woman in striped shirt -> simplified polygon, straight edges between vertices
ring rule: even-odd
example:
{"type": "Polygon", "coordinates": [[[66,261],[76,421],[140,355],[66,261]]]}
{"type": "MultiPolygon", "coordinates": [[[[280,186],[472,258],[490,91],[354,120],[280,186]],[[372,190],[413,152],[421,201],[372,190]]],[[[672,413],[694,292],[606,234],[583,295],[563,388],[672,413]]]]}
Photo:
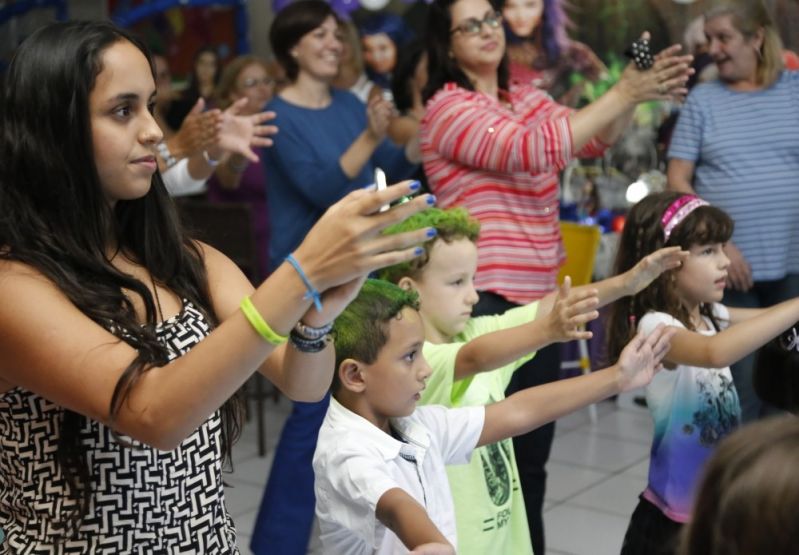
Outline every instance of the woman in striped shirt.
{"type": "MultiPolygon", "coordinates": [[[[764,5],[760,2],[735,0],[717,6],[706,14],[704,31],[709,43],[709,51],[718,69],[718,80],[696,86],[682,110],[670,145],[668,171],[669,187],[676,191],[698,195],[729,213],[735,222],[735,231],[724,249],[731,262],[724,304],[736,307],[759,308],[770,306],[799,294],[799,196],[797,192],[799,176],[799,72],[783,70],[781,40],[764,5]]],[[[741,399],[743,421],[748,422],[773,411],[773,407],[764,406],[752,387],[755,353],[732,365],[733,377],[741,399]]]]}
{"type": "MultiPolygon", "coordinates": [[[[509,308],[539,299],[556,288],[556,278],[563,256],[558,220],[558,172],[575,156],[595,156],[618,138],[639,102],[655,99],[670,99],[684,95],[690,57],[675,56],[678,46],[662,52],[651,70],[641,71],[628,67],[618,84],[596,102],[577,112],[555,103],[548,95],[532,86],[509,85],[502,17],[487,0],[436,0],[430,7],[427,40],[430,77],[425,91],[426,113],[421,125],[421,145],[424,169],[440,207],[463,206],[481,222],[481,235],[478,241],[478,267],[475,283],[481,295],[474,315],[502,313],[509,308]]],[[[544,469],[555,428],[550,425],[514,441],[535,553],[544,553],[541,513],[546,475],[544,469]]],[[[558,348],[541,350],[528,368],[518,371],[509,389],[515,390],[556,379],[559,368],[558,348]]]]}

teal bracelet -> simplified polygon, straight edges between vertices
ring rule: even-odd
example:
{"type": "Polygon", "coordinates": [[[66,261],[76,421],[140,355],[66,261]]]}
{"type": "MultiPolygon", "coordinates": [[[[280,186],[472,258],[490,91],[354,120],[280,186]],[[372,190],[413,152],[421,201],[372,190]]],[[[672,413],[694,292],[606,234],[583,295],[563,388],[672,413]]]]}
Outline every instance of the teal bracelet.
{"type": "Polygon", "coordinates": [[[307,276],[297,261],[293,256],[293,254],[289,254],[285,260],[291,264],[293,268],[297,271],[307,290],[304,299],[312,299],[317,311],[321,312],[323,308],[321,301],[321,296],[318,290],[314,288],[307,276]]]}
{"type": "Polygon", "coordinates": [[[245,297],[241,302],[240,307],[244,315],[254,329],[264,340],[273,345],[280,345],[287,342],[288,338],[280,335],[275,332],[263,318],[254,305],[249,297],[245,297]]]}

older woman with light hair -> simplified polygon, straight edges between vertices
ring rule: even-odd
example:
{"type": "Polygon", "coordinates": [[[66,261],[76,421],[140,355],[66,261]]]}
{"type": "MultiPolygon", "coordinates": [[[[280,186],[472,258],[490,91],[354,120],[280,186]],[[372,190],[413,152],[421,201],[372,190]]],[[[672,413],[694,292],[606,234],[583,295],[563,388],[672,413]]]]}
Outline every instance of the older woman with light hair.
{"type": "MultiPolygon", "coordinates": [[[[725,250],[731,261],[724,303],[739,307],[766,307],[799,294],[799,197],[796,193],[799,176],[799,73],[783,70],[782,43],[762,0],[724,0],[715,3],[705,15],[704,32],[708,39],[708,49],[718,69],[718,79],[694,87],[681,112],[669,149],[668,179],[670,188],[687,193],[695,193],[729,213],[735,221],[735,231],[725,250]]],[[[752,389],[754,354],[731,367],[741,399],[744,423],[769,412],[752,389]]]]}

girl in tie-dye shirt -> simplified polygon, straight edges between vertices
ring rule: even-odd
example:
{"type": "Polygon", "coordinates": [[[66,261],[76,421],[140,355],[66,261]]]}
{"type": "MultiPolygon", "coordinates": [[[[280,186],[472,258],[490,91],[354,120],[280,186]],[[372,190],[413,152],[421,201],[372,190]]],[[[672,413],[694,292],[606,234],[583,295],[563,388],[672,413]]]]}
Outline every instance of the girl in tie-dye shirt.
{"type": "Polygon", "coordinates": [[[624,228],[616,261],[616,272],[624,272],[646,255],[665,246],[680,246],[691,253],[680,268],[665,273],[637,295],[614,305],[609,325],[609,355],[615,357],[632,334],[639,330],[646,332],[662,322],[678,328],[664,362],[665,367],[647,387],[647,403],[654,422],[654,433],[647,486],[632,516],[622,547],[622,555],[673,553],[681,526],[690,520],[694,496],[703,467],[719,440],[732,432],[740,424],[740,404],[728,365],[753,351],[790,326],[799,318],[799,298],[765,309],[728,308],[721,304],[730,262],[722,249],[732,234],[733,222],[726,213],[693,195],[666,192],[650,195],[633,207],[624,228]]]}

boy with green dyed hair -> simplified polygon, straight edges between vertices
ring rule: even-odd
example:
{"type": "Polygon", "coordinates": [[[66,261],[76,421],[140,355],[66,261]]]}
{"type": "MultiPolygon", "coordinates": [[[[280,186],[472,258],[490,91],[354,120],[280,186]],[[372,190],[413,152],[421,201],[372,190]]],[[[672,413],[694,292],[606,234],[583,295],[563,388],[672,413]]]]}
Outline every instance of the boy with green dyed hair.
{"type": "MultiPolygon", "coordinates": [[[[462,208],[444,209],[430,208],[389,229],[385,233],[397,233],[434,226],[439,234],[424,244],[425,253],[411,262],[385,268],[377,275],[420,295],[420,313],[425,329],[424,354],[433,370],[419,404],[439,404],[451,407],[487,405],[505,398],[505,391],[514,372],[534,355],[535,351],[551,343],[591,337],[581,326],[599,315],[596,309],[623,296],[635,294],[668,268],[677,267],[684,256],[678,248],[664,249],[643,260],[630,272],[587,286],[570,288],[568,278],[558,291],[540,300],[496,316],[472,317],[470,311],[479,298],[472,282],[478,265],[476,244],[480,224],[462,208]]],[[[512,442],[508,439],[478,448],[469,465],[449,466],[447,472],[454,495],[460,554],[510,553],[525,555],[532,553],[527,519],[512,442]]]]}
{"type": "MultiPolygon", "coordinates": [[[[660,326],[647,337],[640,334],[625,348],[616,365],[591,374],[527,389],[495,403],[457,408],[416,405],[433,370],[428,365],[422,352],[426,334],[416,294],[381,280],[367,280],[357,297],[334,323],[337,370],[335,374],[330,405],[321,428],[314,458],[316,509],[325,554],[390,554],[399,553],[452,554],[460,542],[461,552],[473,549],[457,538],[454,509],[445,464],[467,464],[475,448],[493,444],[536,427],[603,398],[647,384],[659,367],[662,356],[668,351],[672,329],[660,326]]],[[[515,545],[503,545],[482,553],[519,553],[515,545]]]]}

